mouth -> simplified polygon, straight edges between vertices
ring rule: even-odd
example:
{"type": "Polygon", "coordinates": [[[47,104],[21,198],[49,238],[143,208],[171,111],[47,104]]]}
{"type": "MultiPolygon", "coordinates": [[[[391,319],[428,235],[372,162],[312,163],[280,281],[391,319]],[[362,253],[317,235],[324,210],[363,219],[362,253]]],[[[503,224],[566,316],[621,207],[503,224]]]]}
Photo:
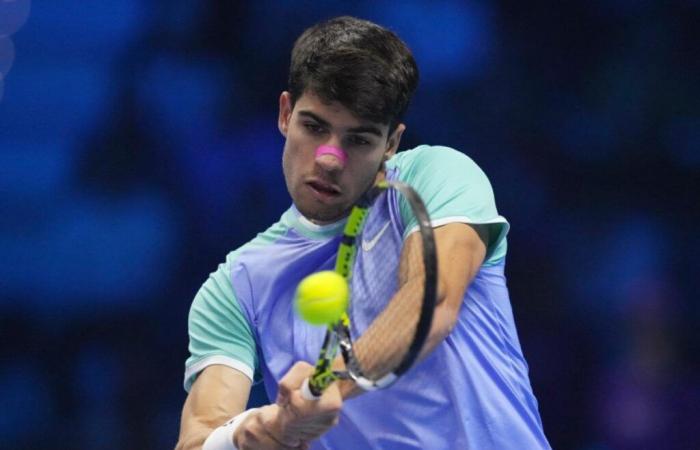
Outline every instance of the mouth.
{"type": "Polygon", "coordinates": [[[327,182],[317,178],[313,178],[305,182],[310,189],[316,198],[322,201],[332,200],[339,197],[342,194],[338,186],[332,183],[327,182]]]}

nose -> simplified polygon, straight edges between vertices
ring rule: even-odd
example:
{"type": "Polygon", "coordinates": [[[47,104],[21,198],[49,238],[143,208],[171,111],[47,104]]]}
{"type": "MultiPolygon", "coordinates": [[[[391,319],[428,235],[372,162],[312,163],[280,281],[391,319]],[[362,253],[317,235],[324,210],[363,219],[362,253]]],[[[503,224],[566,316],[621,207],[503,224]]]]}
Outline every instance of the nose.
{"type": "Polygon", "coordinates": [[[316,149],[315,156],[315,161],[327,170],[331,171],[334,170],[342,170],[347,162],[348,156],[341,148],[329,145],[321,145],[316,149]]]}

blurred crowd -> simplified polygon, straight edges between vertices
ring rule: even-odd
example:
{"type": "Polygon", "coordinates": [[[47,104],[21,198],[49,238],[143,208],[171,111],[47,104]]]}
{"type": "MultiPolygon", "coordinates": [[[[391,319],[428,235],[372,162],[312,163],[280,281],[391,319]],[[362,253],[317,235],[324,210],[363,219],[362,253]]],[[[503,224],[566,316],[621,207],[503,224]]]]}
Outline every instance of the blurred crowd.
{"type": "MultiPolygon", "coordinates": [[[[37,2],[20,0],[0,3],[0,449],[168,449],[176,442],[184,391],[182,381],[187,348],[187,312],[198,287],[230,251],[276,221],[290,203],[280,168],[283,141],[276,128],[278,95],[284,89],[292,41],[305,27],[331,16],[349,14],[374,20],[396,31],[414,49],[422,80],[408,116],[403,149],[425,143],[453,146],[473,158],[490,177],[500,213],[511,222],[507,270],[514,312],[547,435],[554,448],[579,450],[700,449],[700,341],[695,325],[700,322],[700,242],[694,229],[700,216],[700,3],[693,1],[598,0],[570,2],[463,1],[347,2],[129,0],[37,2]]],[[[252,402],[267,402],[258,386],[252,402]]]]}

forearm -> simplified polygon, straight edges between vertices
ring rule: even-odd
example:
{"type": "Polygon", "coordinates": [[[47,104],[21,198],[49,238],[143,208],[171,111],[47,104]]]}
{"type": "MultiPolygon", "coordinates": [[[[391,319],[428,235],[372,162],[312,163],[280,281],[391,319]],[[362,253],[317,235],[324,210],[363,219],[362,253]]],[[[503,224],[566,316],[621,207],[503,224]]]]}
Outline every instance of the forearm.
{"type": "Polygon", "coordinates": [[[203,416],[191,415],[187,417],[183,417],[180,435],[176,450],[198,450],[202,449],[204,443],[214,430],[221,426],[237,414],[235,411],[230,412],[220,411],[215,411],[218,409],[213,407],[208,416],[203,416]]]}
{"type": "Polygon", "coordinates": [[[217,421],[213,427],[204,423],[200,423],[189,426],[185,436],[181,438],[177,445],[176,450],[192,450],[229,448],[234,445],[238,448],[249,448],[251,444],[245,441],[244,435],[252,433],[257,437],[270,438],[262,435],[270,435],[270,427],[279,427],[279,423],[276,405],[268,405],[264,407],[248,409],[232,417],[228,417],[222,421],[217,421]],[[264,430],[260,429],[261,420],[259,416],[263,410],[275,409],[273,413],[268,412],[264,430]]]}
{"type": "Polygon", "coordinates": [[[188,430],[187,435],[181,435],[176,446],[175,450],[200,450],[204,442],[214,428],[213,428],[203,426],[198,428],[188,430]]]}
{"type": "MultiPolygon", "coordinates": [[[[371,374],[397,366],[410,344],[415,332],[415,327],[406,324],[406,317],[419,317],[422,299],[420,294],[416,295],[415,283],[408,282],[399,290],[394,298],[385,311],[377,318],[366,332],[353,344],[353,349],[363,365],[363,369],[366,374],[371,374]],[[391,335],[391,339],[386,338],[391,335]]],[[[420,360],[429,354],[447,335],[454,324],[453,315],[446,307],[444,301],[444,289],[438,287],[437,303],[431,328],[418,358],[420,360]]],[[[343,399],[348,399],[366,392],[352,380],[339,380],[338,384],[343,399]]],[[[342,357],[338,356],[334,362],[334,370],[342,371],[346,368],[342,357]]]]}
{"type": "MultiPolygon", "coordinates": [[[[408,281],[398,290],[385,309],[353,345],[353,351],[362,368],[364,375],[372,379],[378,379],[390,372],[399,365],[406,353],[413,339],[423,300],[423,279],[414,278],[408,281]]],[[[364,392],[359,386],[351,380],[341,380],[339,386],[344,399],[356,396],[364,392]]],[[[341,358],[336,360],[336,364],[342,362],[341,358]]]]}
{"type": "MultiPolygon", "coordinates": [[[[435,230],[439,268],[436,305],[430,330],[426,340],[418,356],[419,360],[431,353],[450,333],[457,321],[467,287],[478,271],[484,258],[488,236],[487,231],[462,224],[448,224],[435,230]]],[[[366,331],[354,344],[353,348],[365,372],[371,374],[382,374],[395,367],[402,358],[411,342],[415,332],[415,322],[420,315],[423,297],[424,276],[421,265],[415,266],[402,264],[399,271],[401,287],[384,310],[366,331]]],[[[340,380],[339,385],[343,398],[349,398],[360,394],[364,391],[351,380],[340,380]]],[[[343,368],[342,359],[338,358],[335,363],[336,368],[343,368]]]]}
{"type": "Polygon", "coordinates": [[[220,365],[214,365],[206,368],[196,379],[183,407],[179,439],[176,448],[180,450],[201,449],[206,439],[214,430],[245,409],[249,394],[251,382],[245,375],[237,370],[220,365]]]}

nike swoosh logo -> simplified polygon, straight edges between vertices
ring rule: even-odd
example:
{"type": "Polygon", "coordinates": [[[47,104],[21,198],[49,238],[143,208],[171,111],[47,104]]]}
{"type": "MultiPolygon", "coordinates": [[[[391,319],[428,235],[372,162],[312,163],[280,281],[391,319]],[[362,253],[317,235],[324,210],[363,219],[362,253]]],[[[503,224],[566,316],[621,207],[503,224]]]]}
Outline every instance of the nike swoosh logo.
{"type": "Polygon", "coordinates": [[[386,223],[372,239],[368,240],[362,239],[362,249],[367,252],[372,250],[375,246],[381,237],[388,228],[390,224],[390,221],[387,221],[386,223]]]}

